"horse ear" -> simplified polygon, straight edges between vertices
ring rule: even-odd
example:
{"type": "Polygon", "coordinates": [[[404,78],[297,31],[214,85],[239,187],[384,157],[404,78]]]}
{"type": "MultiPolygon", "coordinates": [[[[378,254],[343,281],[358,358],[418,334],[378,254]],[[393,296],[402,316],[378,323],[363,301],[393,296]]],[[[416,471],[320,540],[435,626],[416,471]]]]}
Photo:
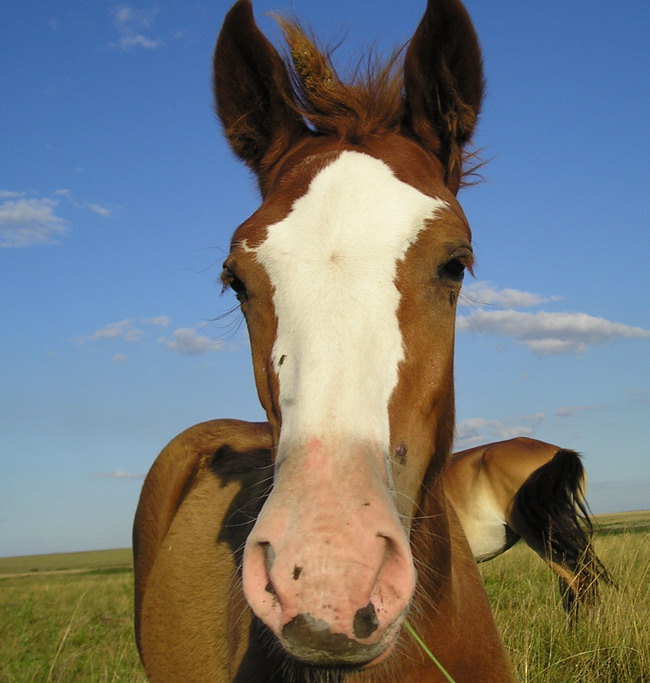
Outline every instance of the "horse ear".
{"type": "Polygon", "coordinates": [[[280,56],[256,25],[250,0],[238,0],[226,16],[215,49],[213,59],[213,82],[217,112],[230,145],[236,155],[258,173],[278,159],[289,147],[297,136],[305,132],[306,128],[293,105],[292,87],[287,70],[280,56]]]}
{"type": "Polygon", "coordinates": [[[468,14],[459,0],[428,0],[426,11],[411,41],[405,57],[404,66],[405,101],[404,126],[410,134],[439,157],[445,169],[446,184],[454,193],[458,192],[462,175],[463,147],[471,138],[480,109],[484,88],[482,61],[478,39],[468,14]]]}

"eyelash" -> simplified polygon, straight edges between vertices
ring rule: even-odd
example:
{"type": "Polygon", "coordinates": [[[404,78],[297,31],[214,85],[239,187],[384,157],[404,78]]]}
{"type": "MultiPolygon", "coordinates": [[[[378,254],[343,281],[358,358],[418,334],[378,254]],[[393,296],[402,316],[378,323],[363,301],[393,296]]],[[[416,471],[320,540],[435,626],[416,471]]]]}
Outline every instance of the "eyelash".
{"type": "Polygon", "coordinates": [[[246,288],[242,281],[234,275],[234,273],[225,267],[221,275],[221,280],[223,284],[222,292],[227,288],[232,289],[235,294],[237,299],[242,303],[246,298],[246,288]]]}

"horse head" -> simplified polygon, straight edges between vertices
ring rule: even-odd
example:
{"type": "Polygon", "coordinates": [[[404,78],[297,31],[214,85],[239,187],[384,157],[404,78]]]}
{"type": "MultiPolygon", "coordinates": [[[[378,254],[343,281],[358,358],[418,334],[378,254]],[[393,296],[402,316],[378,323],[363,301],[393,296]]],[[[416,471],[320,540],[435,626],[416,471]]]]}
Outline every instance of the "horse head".
{"type": "MultiPolygon", "coordinates": [[[[435,499],[442,486],[440,472],[450,451],[454,422],[453,363],[455,311],[464,272],[472,266],[471,232],[456,195],[461,182],[463,155],[478,117],[483,89],[480,49],[467,13],[458,0],[431,0],[398,68],[394,63],[344,84],[328,60],[297,25],[282,22],[293,63],[285,62],[256,26],[250,0],[239,0],[227,15],[214,54],[214,83],[218,113],[231,148],[256,173],[262,197],[260,208],[236,229],[221,278],[235,291],[248,326],[258,395],[271,423],[275,456],[273,488],[246,543],[241,574],[247,603],[292,657],[313,665],[358,667],[379,661],[391,652],[416,590],[417,574],[410,541],[424,489],[435,499]]],[[[450,563],[447,518],[441,492],[433,563],[442,575],[450,563]]]]}

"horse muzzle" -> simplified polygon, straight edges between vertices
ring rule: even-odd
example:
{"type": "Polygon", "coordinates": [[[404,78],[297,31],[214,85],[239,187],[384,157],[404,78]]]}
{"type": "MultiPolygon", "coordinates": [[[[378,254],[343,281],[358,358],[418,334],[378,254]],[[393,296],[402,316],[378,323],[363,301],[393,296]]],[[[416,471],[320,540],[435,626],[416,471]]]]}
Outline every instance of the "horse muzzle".
{"type": "Polygon", "coordinates": [[[328,457],[320,448],[313,454],[308,447],[293,460],[285,458],[277,473],[273,491],[268,498],[246,543],[242,576],[245,596],[254,613],[270,628],[290,655],[312,665],[361,667],[376,660],[392,648],[414,592],[416,577],[408,539],[394,505],[377,456],[365,447],[342,456],[328,457]]]}

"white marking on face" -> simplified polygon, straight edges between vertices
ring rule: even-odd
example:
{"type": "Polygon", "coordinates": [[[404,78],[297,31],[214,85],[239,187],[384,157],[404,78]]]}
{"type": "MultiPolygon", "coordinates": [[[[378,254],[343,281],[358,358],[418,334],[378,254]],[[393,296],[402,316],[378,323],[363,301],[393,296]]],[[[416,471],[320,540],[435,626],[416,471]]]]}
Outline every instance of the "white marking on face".
{"type": "Polygon", "coordinates": [[[428,221],[448,204],[424,194],[396,178],[387,164],[368,155],[347,151],[315,176],[306,194],[295,202],[290,213],[281,221],[268,227],[266,240],[255,250],[258,261],[265,267],[274,288],[273,299],[278,325],[272,360],[279,378],[283,441],[350,436],[389,448],[388,403],[398,380],[398,365],[405,355],[397,313],[401,297],[395,283],[397,266],[428,221]]]}

